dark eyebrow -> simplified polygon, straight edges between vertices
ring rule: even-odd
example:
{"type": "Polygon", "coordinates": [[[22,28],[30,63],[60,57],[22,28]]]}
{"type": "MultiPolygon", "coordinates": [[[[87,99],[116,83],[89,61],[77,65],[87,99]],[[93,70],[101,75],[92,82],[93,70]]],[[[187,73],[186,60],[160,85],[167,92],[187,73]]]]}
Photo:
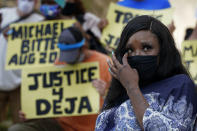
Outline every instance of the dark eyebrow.
{"type": "Polygon", "coordinates": [[[134,44],[130,43],[127,42],[126,47],[127,48],[132,48],[132,45],[134,44]]]}
{"type": "Polygon", "coordinates": [[[145,45],[151,45],[152,47],[152,42],[142,42],[140,43],[144,46],[145,45]]]}

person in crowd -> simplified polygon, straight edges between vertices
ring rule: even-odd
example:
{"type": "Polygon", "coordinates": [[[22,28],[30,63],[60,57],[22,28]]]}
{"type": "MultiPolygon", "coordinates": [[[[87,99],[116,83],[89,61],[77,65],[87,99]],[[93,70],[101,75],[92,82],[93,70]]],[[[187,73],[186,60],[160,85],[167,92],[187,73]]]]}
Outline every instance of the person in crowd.
{"type": "Polygon", "coordinates": [[[87,39],[89,44],[89,48],[106,54],[107,52],[103,46],[101,44],[99,40],[101,37],[101,32],[102,30],[108,23],[106,19],[101,19],[93,14],[89,12],[86,12],[82,2],[81,0],[67,0],[65,5],[63,9],[60,3],[56,3],[56,1],[52,0],[42,0],[41,3],[40,12],[45,16],[46,20],[65,19],[76,19],[79,23],[86,35],[85,35],[87,39]]]}
{"type": "Polygon", "coordinates": [[[41,0],[40,11],[43,15],[44,17],[45,15],[45,20],[54,20],[61,19],[61,7],[53,0],[41,0]]]}
{"type": "MultiPolygon", "coordinates": [[[[88,49],[87,42],[81,31],[76,27],[72,26],[67,28],[63,30],[59,38],[58,46],[60,50],[60,57],[56,59],[55,63],[53,63],[57,66],[60,66],[68,64],[74,65],[73,64],[81,63],[94,62],[98,62],[99,64],[100,75],[100,79],[94,80],[92,82],[93,85],[96,89],[100,95],[100,107],[102,107],[104,99],[105,96],[109,86],[110,85],[111,77],[110,73],[108,71],[108,65],[106,59],[111,59],[107,55],[94,51],[88,49]]],[[[43,119],[31,121],[19,124],[17,124],[9,128],[9,131],[26,131],[27,129],[33,131],[39,131],[37,130],[48,131],[60,130],[67,131],[85,131],[94,130],[96,119],[98,114],[93,114],[95,115],[74,116],[68,117],[60,117],[52,119],[43,119]]],[[[20,119],[25,120],[26,120],[25,115],[24,113],[20,111],[19,114],[20,119]]]]}
{"type": "Polygon", "coordinates": [[[9,29],[9,25],[13,23],[21,22],[25,23],[30,22],[35,22],[40,21],[44,19],[43,16],[40,15],[34,12],[34,9],[37,2],[37,0],[17,0],[17,7],[7,8],[1,8],[0,11],[1,16],[0,25],[0,58],[1,62],[0,63],[0,113],[0,122],[5,119],[6,112],[8,102],[10,105],[11,113],[13,122],[15,123],[19,121],[18,116],[18,111],[20,107],[20,92],[21,74],[19,70],[5,70],[6,55],[7,45],[7,41],[6,37],[8,36],[7,32],[9,29]]]}
{"type": "Polygon", "coordinates": [[[65,7],[61,10],[61,14],[63,14],[63,18],[67,19],[74,18],[81,24],[82,28],[86,33],[87,35],[86,37],[89,42],[89,48],[95,50],[96,50],[102,53],[107,53],[106,49],[103,47],[99,40],[100,40],[103,28],[107,26],[108,22],[106,19],[101,19],[95,15],[89,12],[86,12],[86,11],[81,0],[66,0],[66,4],[65,7]]]}
{"type": "Polygon", "coordinates": [[[175,46],[174,39],[166,26],[156,19],[147,15],[137,17],[128,22],[121,35],[120,42],[114,53],[112,53],[112,62],[108,62],[110,72],[113,77],[108,93],[106,97],[102,111],[99,115],[96,122],[95,131],[101,131],[105,130],[109,131],[114,130],[144,130],[148,131],[157,130],[162,130],[166,131],[173,130],[192,130],[194,127],[194,123],[197,112],[197,95],[195,91],[194,84],[183,65],[181,60],[181,56],[175,46]]]}
{"type": "MultiPolygon", "coordinates": [[[[64,44],[60,44],[58,45],[60,49],[60,58],[55,63],[56,65],[69,64],[73,64],[81,62],[94,62],[98,61],[99,62],[100,74],[100,79],[96,80],[93,81],[93,85],[95,86],[101,97],[100,100],[100,105],[102,108],[103,103],[103,99],[105,96],[105,92],[107,91],[107,87],[109,87],[109,85],[111,78],[110,73],[108,73],[108,66],[106,60],[107,59],[109,59],[109,57],[103,54],[96,51],[89,50],[87,46],[87,43],[84,43],[84,39],[81,34],[77,29],[78,28],[71,27],[62,32],[60,36],[59,43],[66,43],[64,46],[64,44]],[[68,48],[67,50],[67,43],[69,45],[74,43],[78,43],[81,42],[83,43],[80,47],[72,49],[68,48]],[[73,36],[73,34],[76,39],[74,41],[73,36]]],[[[83,131],[94,130],[97,115],[89,115],[87,116],[65,117],[61,117],[56,119],[61,125],[65,131],[69,131],[76,130],[83,131]],[[75,125],[72,124],[75,123],[75,125]]]]}

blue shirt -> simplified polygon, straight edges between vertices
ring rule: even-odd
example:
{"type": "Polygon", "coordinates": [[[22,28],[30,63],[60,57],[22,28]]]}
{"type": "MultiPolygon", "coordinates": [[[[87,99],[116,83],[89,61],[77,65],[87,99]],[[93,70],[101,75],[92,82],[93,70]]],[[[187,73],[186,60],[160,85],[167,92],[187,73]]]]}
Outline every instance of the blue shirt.
{"type": "MultiPolygon", "coordinates": [[[[149,104],[149,106],[146,110],[143,117],[143,126],[145,131],[155,131],[159,130],[166,131],[176,130],[187,131],[192,131],[196,117],[197,111],[197,95],[195,91],[194,84],[188,76],[180,74],[152,84],[141,89],[142,92],[146,100],[149,104]]],[[[123,102],[112,108],[104,111],[100,113],[97,119],[95,131],[142,131],[139,125],[129,98],[123,102]]]]}
{"type": "Polygon", "coordinates": [[[169,2],[167,1],[169,0],[146,0],[138,2],[139,1],[131,0],[126,0],[122,1],[116,3],[119,5],[124,6],[130,8],[140,9],[147,10],[153,10],[164,9],[169,8],[171,7],[169,2]]]}

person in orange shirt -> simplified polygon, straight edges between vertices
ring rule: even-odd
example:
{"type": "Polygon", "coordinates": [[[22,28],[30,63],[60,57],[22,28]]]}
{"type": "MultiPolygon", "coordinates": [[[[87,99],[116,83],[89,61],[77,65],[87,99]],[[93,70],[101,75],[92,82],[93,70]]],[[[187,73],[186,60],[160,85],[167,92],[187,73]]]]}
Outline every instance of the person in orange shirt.
{"type": "MultiPolygon", "coordinates": [[[[62,32],[59,38],[59,42],[58,46],[60,49],[60,57],[55,62],[56,65],[69,64],[73,64],[83,62],[99,62],[100,75],[100,79],[99,80],[95,80],[93,81],[93,85],[95,86],[101,97],[100,102],[100,106],[102,106],[103,102],[103,97],[105,96],[106,88],[107,87],[109,87],[109,83],[111,79],[110,73],[108,71],[108,66],[106,60],[110,58],[109,57],[96,51],[92,51],[87,48],[85,40],[82,35],[80,31],[76,28],[74,27],[70,27],[68,28],[62,32]]],[[[86,116],[63,117],[57,118],[56,119],[61,125],[65,131],[71,131],[75,130],[86,131],[90,131],[94,130],[96,117],[98,115],[88,115],[86,116]]]]}
{"type": "MultiPolygon", "coordinates": [[[[55,63],[54,63],[56,66],[68,64],[74,64],[84,62],[82,63],[95,62],[99,62],[100,79],[94,80],[92,82],[93,85],[99,93],[101,97],[100,98],[100,108],[102,107],[104,98],[109,86],[111,80],[111,76],[108,70],[108,68],[107,59],[111,59],[107,55],[94,51],[88,49],[87,43],[81,31],[76,27],[69,27],[62,31],[62,32],[59,38],[58,46],[60,50],[60,57],[56,59],[55,63]]],[[[95,127],[95,124],[98,113],[93,115],[76,116],[66,117],[59,117],[52,119],[44,119],[32,121],[20,124],[13,126],[8,130],[11,131],[20,131],[32,129],[31,131],[36,131],[40,130],[45,131],[60,130],[59,128],[61,127],[63,131],[93,131],[95,127]]],[[[19,116],[21,119],[25,119],[25,114],[21,112],[20,112],[19,116]]]]}

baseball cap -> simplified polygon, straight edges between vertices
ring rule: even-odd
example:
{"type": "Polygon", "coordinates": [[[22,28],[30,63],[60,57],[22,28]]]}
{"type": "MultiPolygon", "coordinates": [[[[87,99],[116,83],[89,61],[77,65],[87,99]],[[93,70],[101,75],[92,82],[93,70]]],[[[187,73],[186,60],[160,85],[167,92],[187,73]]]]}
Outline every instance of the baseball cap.
{"type": "Polygon", "coordinates": [[[74,27],[70,27],[65,29],[64,29],[59,37],[58,44],[58,46],[60,50],[60,54],[59,61],[62,62],[72,63],[75,62],[78,58],[80,54],[80,48],[84,45],[85,41],[81,32],[78,28],[74,27]]]}

